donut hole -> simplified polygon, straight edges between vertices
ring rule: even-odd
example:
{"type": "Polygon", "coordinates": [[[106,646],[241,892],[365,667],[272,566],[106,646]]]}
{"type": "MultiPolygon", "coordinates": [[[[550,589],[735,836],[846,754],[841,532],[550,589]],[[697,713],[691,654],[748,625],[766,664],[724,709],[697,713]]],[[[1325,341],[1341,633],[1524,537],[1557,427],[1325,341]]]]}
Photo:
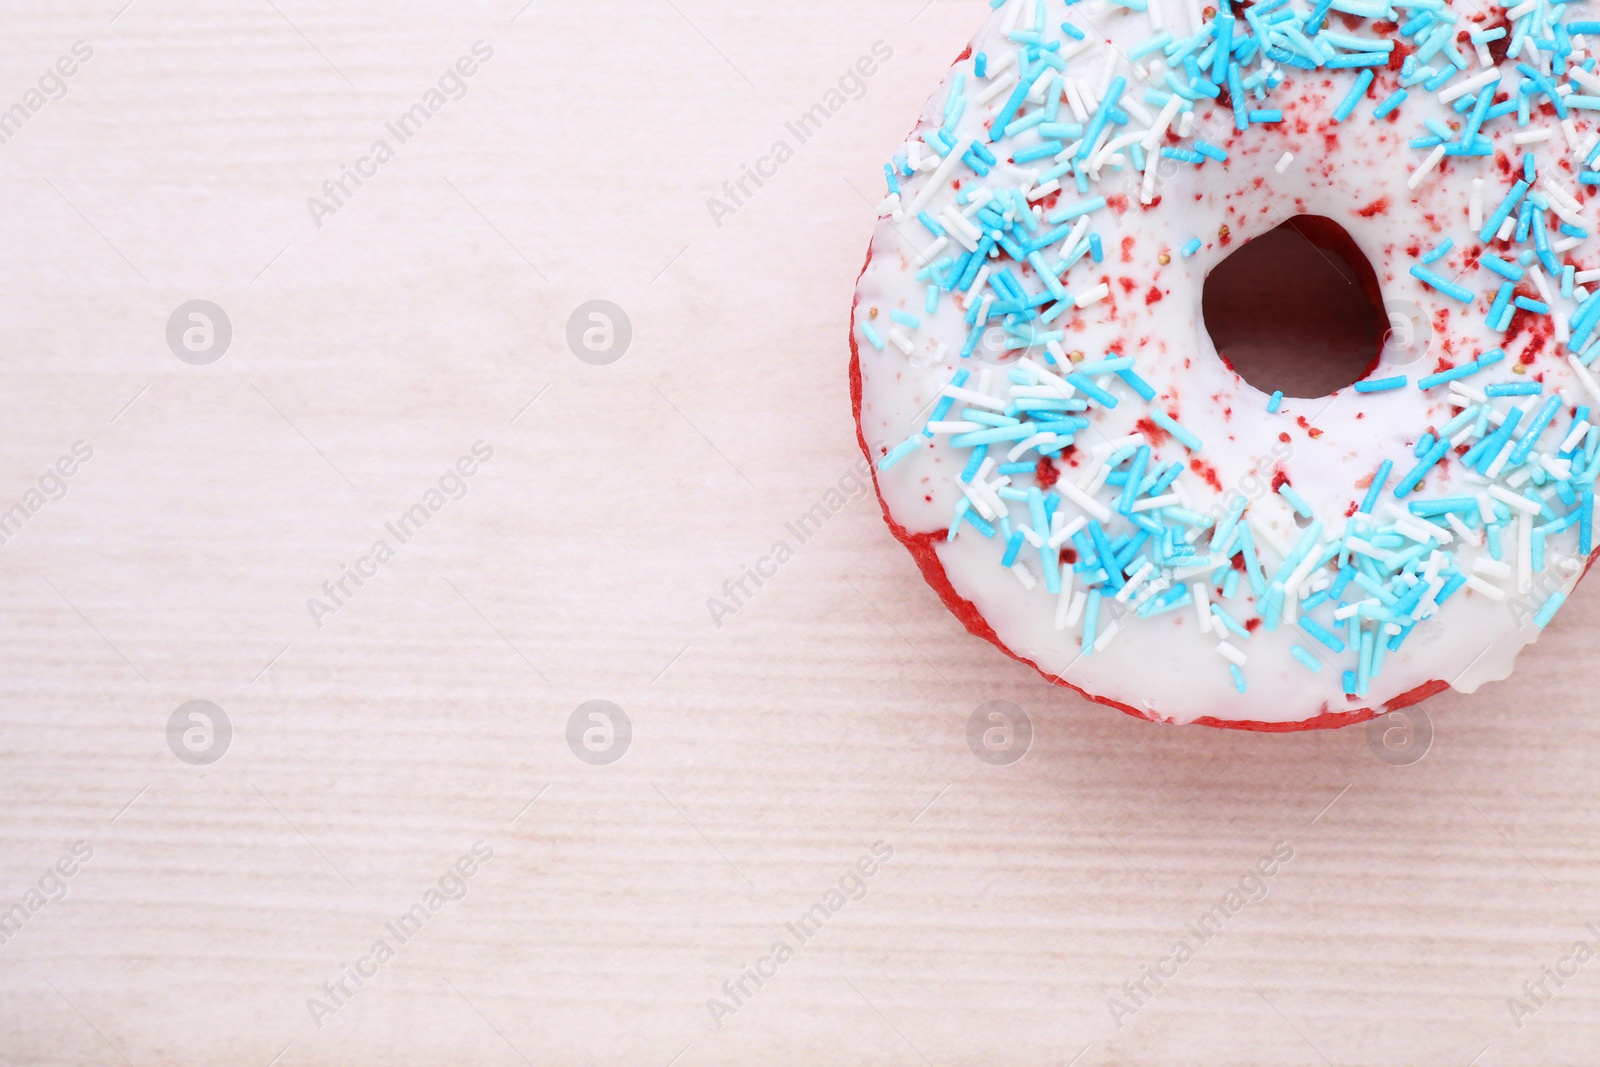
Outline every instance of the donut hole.
{"type": "Polygon", "coordinates": [[[1205,325],[1219,354],[1247,383],[1267,393],[1281,390],[1287,397],[1320,398],[1355,383],[1377,367],[1389,323],[1373,267],[1342,227],[1324,216],[1300,215],[1245,243],[1212,270],[1203,288],[1202,307],[1205,325]]]}

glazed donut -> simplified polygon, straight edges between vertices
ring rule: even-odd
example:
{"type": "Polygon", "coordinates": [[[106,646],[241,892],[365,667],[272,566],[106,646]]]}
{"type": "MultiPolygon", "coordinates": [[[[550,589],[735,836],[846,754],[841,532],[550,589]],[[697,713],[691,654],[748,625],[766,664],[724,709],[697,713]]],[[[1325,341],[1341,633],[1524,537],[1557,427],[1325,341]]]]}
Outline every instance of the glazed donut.
{"type": "Polygon", "coordinates": [[[1582,21],[1581,5],[1532,0],[1493,14],[1449,0],[1259,0],[1216,11],[1197,0],[996,0],[984,26],[932,97],[911,137],[885,168],[888,191],[853,302],[851,384],[860,445],[872,460],[885,519],[945,603],[972,632],[1091,699],[1151,720],[1268,730],[1332,727],[1368,719],[1452,687],[1464,693],[1505,676],[1562,605],[1591,558],[1600,386],[1589,366],[1600,352],[1600,247],[1589,193],[1599,181],[1600,21],[1582,21]],[[1383,303],[1416,306],[1428,351],[1388,343],[1360,380],[1325,397],[1293,398],[1252,387],[1219,356],[1201,320],[1206,275],[1239,246],[1299,215],[1328,219],[1372,265],[1383,303]]]}

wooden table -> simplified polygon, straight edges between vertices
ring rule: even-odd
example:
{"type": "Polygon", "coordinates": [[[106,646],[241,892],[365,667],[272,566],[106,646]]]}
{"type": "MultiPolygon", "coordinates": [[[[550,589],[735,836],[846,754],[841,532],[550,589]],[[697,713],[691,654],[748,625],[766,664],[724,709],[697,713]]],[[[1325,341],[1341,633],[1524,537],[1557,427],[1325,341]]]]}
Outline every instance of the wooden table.
{"type": "Polygon", "coordinates": [[[1411,767],[1377,760],[1365,729],[1280,738],[1144,725],[1054,690],[958,628],[858,492],[845,371],[846,317],[887,154],[986,8],[970,0],[749,4],[695,0],[481,4],[19,0],[0,15],[0,109],[24,104],[0,152],[1,512],[21,502],[0,552],[0,909],[23,905],[0,951],[0,1063],[65,1065],[712,1064],[1582,1064],[1600,1057],[1600,963],[1590,962],[1517,1028],[1507,1003],[1600,923],[1600,797],[1592,648],[1600,601],[1585,589],[1507,683],[1430,701],[1433,750],[1411,767]],[[968,717],[992,699],[1025,708],[1035,736],[1021,762],[991,766],[968,750],[968,717]],[[1236,912],[1224,903],[1275,847],[1293,852],[1236,912]],[[624,310],[632,338],[618,359],[619,320],[569,319],[593,299],[624,310]],[[879,40],[892,55],[830,97],[879,40]],[[49,74],[80,40],[93,53],[58,84],[49,74]],[[1203,942],[1188,927],[1221,903],[1226,917],[1203,942]],[[821,503],[805,540],[786,526],[821,503]]]}

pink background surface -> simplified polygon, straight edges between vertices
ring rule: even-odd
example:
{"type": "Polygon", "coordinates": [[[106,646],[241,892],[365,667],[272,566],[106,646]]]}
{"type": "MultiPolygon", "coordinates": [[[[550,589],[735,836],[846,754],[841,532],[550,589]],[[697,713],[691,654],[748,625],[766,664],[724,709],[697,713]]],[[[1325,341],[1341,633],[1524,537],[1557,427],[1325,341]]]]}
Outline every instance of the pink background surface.
{"type": "Polygon", "coordinates": [[[1508,683],[1426,703],[1437,737],[1422,761],[1400,768],[1376,759],[1366,729],[1280,738],[1149,726],[1053,689],[958,628],[888,534],[871,499],[851,499],[804,545],[785,530],[857,462],[845,374],[848,309],[888,154],[986,9],[976,0],[738,4],[704,0],[507,4],[154,0],[64,5],[25,0],[0,12],[0,111],[83,39],[94,56],[0,151],[0,501],[9,508],[79,439],[94,455],[0,552],[0,912],[81,839],[94,854],[0,949],[0,1064],[935,1064],[1579,1064],[1600,1048],[1600,962],[1591,962],[1519,1029],[1506,1004],[1600,920],[1594,590],[1582,589],[1508,683]],[[306,1004],[481,839],[494,857],[319,1028],[306,1004]],[[481,39],[494,56],[319,229],[306,205],[481,39]],[[339,611],[315,626],[306,606],[480,440],[494,455],[339,611]],[[762,155],[880,39],[894,57],[720,227],[705,202],[762,155]],[[1106,1000],[1157,962],[1280,841],[1294,857],[1120,1029],[1106,1000]],[[707,1006],[881,840],[894,856],[729,1019],[707,1006]],[[587,365],[567,349],[567,318],[590,299],[613,300],[632,320],[632,346],[610,366],[587,365]],[[1027,710],[1034,744],[1014,766],[982,764],[965,742],[973,709],[999,698],[1027,710]],[[198,297],[226,309],[234,340],[209,367],[180,363],[164,335],[173,308],[198,297]],[[580,762],[564,740],[575,707],[600,698],[626,709],[633,742],[609,767],[580,762]],[[196,768],[168,750],[168,717],[195,698],[220,704],[234,727],[224,758],[196,768]],[[719,627],[706,603],[783,538],[794,555],[719,627]]]}

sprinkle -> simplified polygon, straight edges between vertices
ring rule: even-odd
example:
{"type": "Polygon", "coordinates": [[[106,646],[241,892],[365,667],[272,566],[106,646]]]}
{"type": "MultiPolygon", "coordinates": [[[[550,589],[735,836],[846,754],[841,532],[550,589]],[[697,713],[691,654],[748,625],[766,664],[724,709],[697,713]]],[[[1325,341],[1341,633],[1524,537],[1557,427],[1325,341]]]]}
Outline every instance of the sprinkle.
{"type": "Polygon", "coordinates": [[[870,322],[861,322],[861,328],[863,333],[876,350],[882,351],[885,346],[884,340],[870,322]]]}
{"type": "Polygon", "coordinates": [[[1165,430],[1192,452],[1200,452],[1203,447],[1201,440],[1160,408],[1151,408],[1150,416],[1154,422],[1165,430]]]}
{"type": "Polygon", "coordinates": [[[1247,693],[1247,685],[1243,674],[1238,665],[1234,664],[1230,664],[1230,671],[1235,685],[1236,691],[1242,694],[1247,693]]]}
{"type": "Polygon", "coordinates": [[[1345,643],[1324,628],[1308,615],[1301,615],[1297,623],[1302,630],[1319,642],[1337,654],[1342,654],[1346,649],[1345,643]]]}
{"type": "Polygon", "coordinates": [[[1310,671],[1314,673],[1321,672],[1323,664],[1299,645],[1294,645],[1290,650],[1293,657],[1310,671]]]}
{"type": "Polygon", "coordinates": [[[1286,482],[1279,486],[1277,491],[1294,509],[1301,517],[1312,518],[1314,514],[1313,510],[1298,492],[1286,482]]]}
{"type": "MultiPolygon", "coordinates": [[[[1406,184],[1408,189],[1416,189],[1433,169],[1434,170],[1446,154],[1446,147],[1441,144],[1433,149],[1429,156],[1419,165],[1408,179],[1406,184]]],[[[1413,267],[1411,271],[1415,274],[1417,268],[1413,267]]]]}
{"type": "Polygon", "coordinates": [[[1382,101],[1374,108],[1373,115],[1374,119],[1383,119],[1408,98],[1409,94],[1407,90],[1402,88],[1393,93],[1382,101]]]}
{"type": "Polygon", "coordinates": [[[1193,238],[1180,249],[1180,255],[1186,258],[1191,256],[1201,248],[1202,241],[1197,237],[1193,238]]]}
{"type": "Polygon", "coordinates": [[[1355,392],[1363,393],[1371,393],[1380,392],[1403,388],[1409,380],[1405,374],[1381,379],[1357,381],[1354,385],[1355,392]]]}
{"type": "Polygon", "coordinates": [[[1446,255],[1454,246],[1453,238],[1446,238],[1443,242],[1420,257],[1420,262],[1425,265],[1431,264],[1446,255]]]}
{"type": "Polygon", "coordinates": [[[1542,606],[1534,617],[1534,624],[1541,629],[1546,627],[1560,608],[1565,602],[1566,594],[1558,590],[1552,593],[1542,606]]]}
{"type": "Polygon", "coordinates": [[[1341,123],[1347,119],[1374,80],[1374,73],[1370,70],[1363,70],[1342,101],[1335,110],[1333,116],[1335,121],[1341,123]]]}
{"type": "Polygon", "coordinates": [[[1471,303],[1473,299],[1472,292],[1461,286],[1455,284],[1422,266],[1414,265],[1409,270],[1410,274],[1431,287],[1448,296],[1464,303],[1471,303]]]}
{"type": "Polygon", "coordinates": [[[1294,160],[1294,153],[1286,151],[1279,159],[1274,167],[1276,173],[1281,174],[1285,173],[1294,160]]]}

